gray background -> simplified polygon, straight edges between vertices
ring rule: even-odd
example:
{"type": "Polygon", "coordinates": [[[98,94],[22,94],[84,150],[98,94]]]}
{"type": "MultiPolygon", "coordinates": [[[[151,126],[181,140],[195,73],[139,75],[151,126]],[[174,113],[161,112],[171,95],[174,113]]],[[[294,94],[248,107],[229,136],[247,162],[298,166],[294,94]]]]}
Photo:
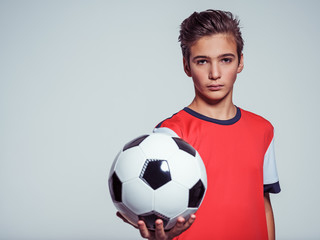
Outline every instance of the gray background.
{"type": "Polygon", "coordinates": [[[264,116],[272,122],[276,130],[276,151],[278,168],[282,189],[281,194],[272,196],[278,239],[320,239],[319,217],[320,213],[319,202],[319,101],[320,1],[99,1],[1,1],[0,3],[0,199],[0,239],[139,239],[138,232],[115,216],[116,211],[111,201],[107,187],[108,172],[116,153],[128,140],[145,133],[149,133],[157,123],[189,104],[193,96],[192,81],[183,73],[181,52],[177,40],[180,22],[194,11],[205,10],[209,8],[229,10],[240,17],[245,44],[245,69],[239,76],[235,87],[234,100],[238,106],[264,116]]]}

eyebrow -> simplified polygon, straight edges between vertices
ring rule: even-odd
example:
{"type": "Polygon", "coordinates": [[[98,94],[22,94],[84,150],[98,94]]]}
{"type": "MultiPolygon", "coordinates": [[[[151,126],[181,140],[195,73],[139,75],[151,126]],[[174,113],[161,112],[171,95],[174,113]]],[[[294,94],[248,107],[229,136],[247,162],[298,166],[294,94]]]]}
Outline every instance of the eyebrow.
{"type": "MultiPolygon", "coordinates": [[[[235,58],[236,57],[235,54],[231,53],[224,53],[226,54],[222,54],[217,57],[218,58],[231,57],[235,58]]],[[[209,56],[201,55],[197,56],[196,56],[191,60],[201,59],[205,59],[210,58],[209,56]]]]}
{"type": "Polygon", "coordinates": [[[229,57],[236,57],[236,55],[232,53],[227,53],[225,54],[219,55],[218,58],[229,57]]]}

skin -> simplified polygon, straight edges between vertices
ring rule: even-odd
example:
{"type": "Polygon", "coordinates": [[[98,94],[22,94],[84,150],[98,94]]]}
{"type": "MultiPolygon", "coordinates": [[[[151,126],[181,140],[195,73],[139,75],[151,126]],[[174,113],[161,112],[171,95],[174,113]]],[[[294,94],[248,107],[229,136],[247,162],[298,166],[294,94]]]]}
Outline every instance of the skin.
{"type": "Polygon", "coordinates": [[[184,221],[186,220],[182,217],[179,217],[176,224],[170,231],[166,232],[165,232],[163,227],[163,223],[161,219],[156,220],[156,228],[154,232],[148,230],[144,222],[143,221],[139,221],[138,223],[138,227],[140,231],[141,236],[144,238],[150,239],[155,240],[153,239],[160,240],[170,240],[179,235],[183,232],[185,231],[191,226],[195,219],[195,215],[191,215],[188,221],[184,221]]]}
{"type": "Polygon", "coordinates": [[[192,109],[202,114],[215,119],[226,120],[235,116],[236,112],[236,108],[232,101],[233,87],[236,80],[237,74],[241,72],[243,68],[243,55],[240,56],[240,62],[237,55],[236,44],[232,36],[225,34],[217,34],[209,36],[203,37],[196,42],[190,49],[190,60],[184,59],[184,69],[187,75],[192,78],[195,90],[195,98],[189,106],[192,109]]]}
{"type": "MultiPolygon", "coordinates": [[[[244,66],[243,61],[243,54],[239,58],[235,41],[233,37],[227,34],[216,34],[203,37],[190,47],[190,59],[183,59],[184,70],[187,75],[192,78],[195,90],[195,97],[188,107],[201,114],[213,118],[223,120],[231,119],[235,116],[237,111],[232,99],[233,91],[233,87],[238,73],[242,71],[244,66]]],[[[162,219],[156,220],[156,231],[149,231],[142,220],[138,221],[137,225],[130,223],[119,213],[117,215],[128,223],[139,229],[141,237],[154,240],[156,239],[167,240],[172,239],[188,229],[193,223],[196,217],[193,215],[186,221],[183,217],[179,218],[175,226],[169,231],[164,231],[162,219]]],[[[273,214],[269,194],[265,194],[264,199],[269,240],[275,240],[275,231],[273,214]]]]}
{"type": "Polygon", "coordinates": [[[275,240],[275,226],[273,212],[270,199],[269,193],[265,193],[264,196],[265,209],[266,215],[267,224],[268,234],[268,239],[271,240],[275,240]]]}
{"type": "Polygon", "coordinates": [[[179,235],[183,232],[187,230],[193,223],[196,217],[193,213],[190,217],[187,222],[183,217],[179,217],[175,226],[169,231],[165,231],[164,229],[162,220],[158,219],[155,223],[156,228],[155,231],[149,231],[146,225],[142,220],[138,221],[137,225],[134,224],[130,222],[123,216],[122,216],[120,212],[117,212],[117,216],[123,220],[125,222],[139,229],[141,236],[144,238],[152,240],[170,240],[179,235]]]}

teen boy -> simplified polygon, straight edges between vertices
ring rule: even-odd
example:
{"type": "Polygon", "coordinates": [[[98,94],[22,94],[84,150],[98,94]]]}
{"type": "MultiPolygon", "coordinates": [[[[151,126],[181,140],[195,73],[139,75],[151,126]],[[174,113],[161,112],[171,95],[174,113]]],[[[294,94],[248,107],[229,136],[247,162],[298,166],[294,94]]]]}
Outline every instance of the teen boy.
{"type": "Polygon", "coordinates": [[[205,163],[208,179],[208,189],[204,200],[197,213],[197,221],[194,214],[187,220],[179,218],[175,227],[166,233],[163,229],[163,224],[161,220],[156,220],[156,228],[154,232],[149,231],[142,220],[137,223],[142,237],[150,239],[171,239],[175,237],[180,240],[221,240],[225,239],[232,240],[262,240],[275,238],[273,211],[270,202],[269,193],[279,193],[280,189],[274,156],[273,127],[268,121],[261,117],[235,106],[232,99],[233,87],[238,73],[242,71],[244,65],[242,52],[243,42],[239,28],[239,21],[229,12],[208,10],[200,13],[195,12],[182,23],[179,38],[182,48],[184,69],[187,75],[192,78],[195,90],[195,96],[190,105],[162,122],[156,127],[155,131],[177,135],[187,141],[197,149],[205,163]]]}

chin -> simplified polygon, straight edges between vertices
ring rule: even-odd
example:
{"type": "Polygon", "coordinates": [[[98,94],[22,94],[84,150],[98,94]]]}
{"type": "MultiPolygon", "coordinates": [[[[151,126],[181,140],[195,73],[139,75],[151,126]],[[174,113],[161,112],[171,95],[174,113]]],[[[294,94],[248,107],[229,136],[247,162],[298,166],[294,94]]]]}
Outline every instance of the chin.
{"type": "MultiPolygon", "coordinates": [[[[214,104],[221,103],[223,101],[228,101],[228,96],[230,95],[221,94],[223,95],[217,96],[208,96],[205,101],[210,104],[214,104]]],[[[232,102],[232,98],[230,98],[231,100],[232,102]]]]}

